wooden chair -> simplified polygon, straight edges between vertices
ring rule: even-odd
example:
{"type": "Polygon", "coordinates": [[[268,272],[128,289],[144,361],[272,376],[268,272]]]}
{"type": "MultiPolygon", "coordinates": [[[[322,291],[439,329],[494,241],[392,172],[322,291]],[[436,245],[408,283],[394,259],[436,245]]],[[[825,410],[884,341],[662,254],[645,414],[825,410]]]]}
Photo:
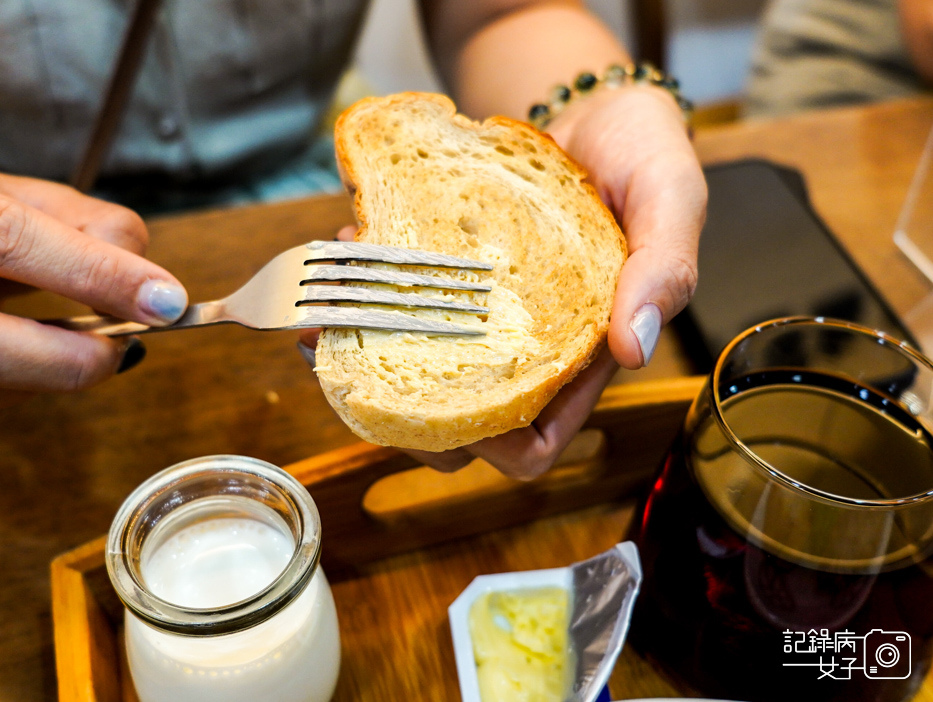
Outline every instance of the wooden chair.
{"type": "Polygon", "coordinates": [[[632,10],[635,26],[635,34],[639,58],[650,62],[661,69],[666,71],[666,51],[668,38],[666,5],[664,0],[632,0],[632,10]]]}

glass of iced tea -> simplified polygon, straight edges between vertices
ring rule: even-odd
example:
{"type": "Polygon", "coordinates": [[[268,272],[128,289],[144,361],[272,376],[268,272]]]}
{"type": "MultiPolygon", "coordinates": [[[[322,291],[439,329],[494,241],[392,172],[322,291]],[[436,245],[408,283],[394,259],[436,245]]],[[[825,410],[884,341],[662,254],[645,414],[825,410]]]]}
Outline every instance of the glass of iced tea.
{"type": "Polygon", "coordinates": [[[645,573],[629,640],[692,690],[708,696],[754,701],[821,700],[893,702],[911,699],[929,670],[933,647],[933,364],[914,349],[884,334],[846,322],[819,318],[789,318],[766,322],[742,333],[723,350],[707,383],[689,411],[682,432],[638,514],[634,527],[645,573]]]}

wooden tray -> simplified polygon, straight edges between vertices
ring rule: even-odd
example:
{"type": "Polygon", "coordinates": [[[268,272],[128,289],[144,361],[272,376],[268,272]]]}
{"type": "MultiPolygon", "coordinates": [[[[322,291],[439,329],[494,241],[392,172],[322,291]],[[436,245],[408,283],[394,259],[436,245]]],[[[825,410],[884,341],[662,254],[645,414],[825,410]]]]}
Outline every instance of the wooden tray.
{"type": "MultiPolygon", "coordinates": [[[[565,565],[622,539],[623,523],[582,509],[615,502],[645,485],[658,466],[704,378],[694,377],[609,387],[559,466],[542,478],[526,483],[507,480],[479,460],[453,476],[438,474],[396,450],[360,443],[286,466],[309,489],[321,512],[324,534],[323,566],[334,587],[344,647],[340,681],[335,699],[457,699],[457,682],[446,622],[446,607],[474,576],[505,565],[511,569],[565,565]],[[548,537],[558,546],[536,552],[533,547],[544,543],[544,531],[517,535],[508,527],[564,512],[581,510],[593,524],[592,543],[581,544],[567,524],[548,525],[548,537]],[[561,534],[570,534],[562,546],[561,534]],[[370,590],[360,589],[364,579],[370,590]]],[[[113,702],[137,700],[123,661],[121,637],[122,607],[110,585],[104,566],[105,536],[55,558],[51,566],[53,621],[60,701],[113,702]]],[[[668,684],[638,688],[654,694],[671,693],[668,684]]]]}

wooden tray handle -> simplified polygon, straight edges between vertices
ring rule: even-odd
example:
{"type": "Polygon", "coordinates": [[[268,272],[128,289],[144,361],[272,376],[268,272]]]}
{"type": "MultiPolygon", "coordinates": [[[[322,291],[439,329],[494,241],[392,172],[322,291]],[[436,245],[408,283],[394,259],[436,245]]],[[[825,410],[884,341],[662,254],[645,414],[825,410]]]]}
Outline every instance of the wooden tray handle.
{"type": "Polygon", "coordinates": [[[569,457],[546,475],[528,483],[507,479],[479,460],[458,474],[444,475],[419,466],[418,462],[400,451],[361,442],[289,465],[285,468],[307,486],[321,513],[324,533],[323,565],[329,574],[386,556],[632,495],[652,477],[677,433],[689,406],[706,379],[702,376],[609,386],[581,432],[584,456],[569,457]]]}

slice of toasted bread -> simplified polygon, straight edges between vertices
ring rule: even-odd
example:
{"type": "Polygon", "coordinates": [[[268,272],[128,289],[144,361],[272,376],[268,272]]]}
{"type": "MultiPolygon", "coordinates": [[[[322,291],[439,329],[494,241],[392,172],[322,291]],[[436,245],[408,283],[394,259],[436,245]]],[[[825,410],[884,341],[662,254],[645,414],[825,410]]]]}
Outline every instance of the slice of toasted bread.
{"type": "Polygon", "coordinates": [[[331,405],[356,434],[373,443],[435,452],[462,446],[531,423],[558,390],[589,363],[605,341],[617,278],[626,255],[624,239],[613,217],[584,179],[586,174],[550,138],[524,123],[497,116],[479,124],[457,114],[451,100],[439,95],[409,93],[361,100],[343,113],[335,126],[336,150],[348,190],[355,195],[359,241],[438,251],[495,264],[491,273],[457,273],[486,281],[493,288],[489,294],[419,292],[454,297],[468,295],[491,310],[483,320],[467,314],[419,310],[405,313],[482,326],[485,337],[447,337],[359,330],[325,329],[317,347],[317,375],[331,405]]]}

